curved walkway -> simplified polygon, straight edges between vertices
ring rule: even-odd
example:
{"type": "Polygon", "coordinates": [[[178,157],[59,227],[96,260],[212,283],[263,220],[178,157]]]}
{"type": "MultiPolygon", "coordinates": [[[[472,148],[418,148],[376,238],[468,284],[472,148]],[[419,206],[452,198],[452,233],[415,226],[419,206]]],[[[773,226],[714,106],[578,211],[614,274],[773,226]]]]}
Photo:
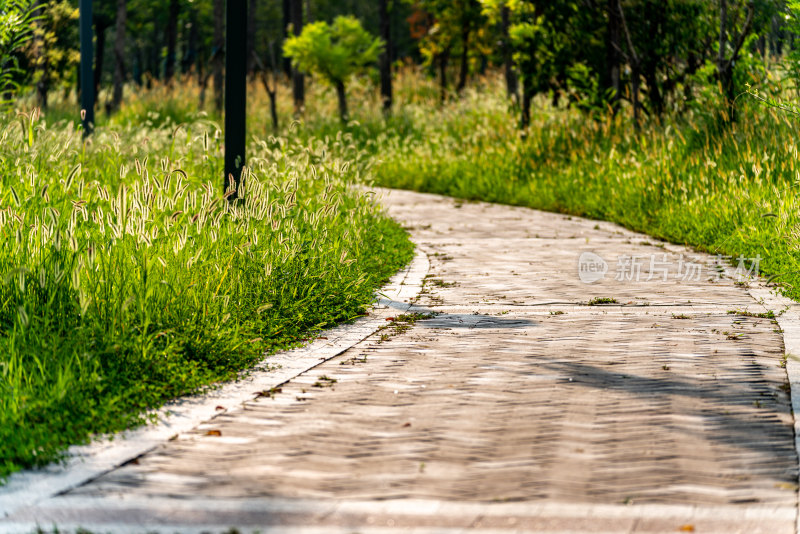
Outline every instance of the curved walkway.
{"type": "Polygon", "coordinates": [[[237,527],[243,532],[455,532],[468,528],[481,532],[643,532],[794,533],[796,525],[798,461],[781,329],[733,271],[709,256],[656,242],[610,224],[520,208],[474,203],[409,192],[390,192],[384,200],[391,214],[406,225],[431,261],[431,273],[413,307],[386,320],[386,328],[343,353],[294,378],[280,389],[222,414],[124,466],[34,508],[22,509],[0,524],[0,533],[29,522],[90,527],[101,532],[198,532],[237,527]]]}

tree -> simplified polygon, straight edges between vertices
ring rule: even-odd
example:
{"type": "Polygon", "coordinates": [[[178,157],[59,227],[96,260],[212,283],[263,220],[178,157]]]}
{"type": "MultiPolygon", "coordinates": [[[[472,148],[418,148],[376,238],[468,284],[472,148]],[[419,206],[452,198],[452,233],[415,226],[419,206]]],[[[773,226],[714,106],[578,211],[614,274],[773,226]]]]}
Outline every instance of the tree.
{"type": "Polygon", "coordinates": [[[348,110],[346,96],[346,82],[351,76],[364,70],[369,65],[375,62],[384,46],[382,40],[374,37],[363,28],[359,20],[351,16],[338,16],[331,25],[323,21],[316,22],[306,26],[300,35],[288,39],[284,45],[284,53],[291,58],[294,66],[304,72],[318,74],[335,88],[338,99],[341,120],[345,123],[348,119],[348,110]]]}
{"type": "Polygon", "coordinates": [[[501,35],[502,37],[501,46],[507,95],[513,101],[518,102],[518,82],[516,73],[513,64],[513,51],[511,46],[509,33],[510,19],[510,11],[507,2],[503,2],[500,8],[501,12],[501,35]]]}
{"type": "MultiPolygon", "coordinates": [[[[456,86],[456,93],[461,92],[466,85],[470,67],[470,53],[475,47],[477,30],[484,22],[480,3],[476,0],[406,0],[411,2],[415,8],[410,21],[413,26],[412,35],[419,37],[419,50],[425,60],[425,64],[432,67],[438,67],[441,90],[441,101],[446,100],[448,88],[448,65],[453,54],[459,58],[458,80],[456,86]]],[[[493,5],[499,5],[503,0],[494,0],[493,5]]],[[[517,5],[525,2],[516,2],[517,5]]]]}
{"type": "Polygon", "coordinates": [[[388,7],[388,0],[379,0],[380,34],[385,44],[385,46],[379,58],[379,63],[381,86],[381,93],[384,112],[389,113],[392,107],[392,83],[391,60],[390,56],[392,47],[390,18],[388,7]]]}
{"type": "Polygon", "coordinates": [[[258,4],[257,0],[249,0],[248,11],[246,43],[247,55],[247,69],[248,73],[253,73],[255,64],[254,59],[256,53],[255,48],[257,25],[256,26],[258,4]]]}
{"type": "Polygon", "coordinates": [[[620,51],[621,47],[620,30],[620,15],[622,8],[620,4],[620,0],[607,0],[606,11],[607,22],[605,43],[606,49],[606,68],[602,70],[603,78],[601,81],[602,86],[608,94],[608,98],[612,113],[616,114],[619,108],[621,92],[620,75],[620,51]]]}
{"type": "Polygon", "coordinates": [[[720,12],[719,43],[717,62],[718,74],[727,109],[728,118],[731,122],[735,121],[735,111],[734,107],[735,91],[733,69],[744,41],[750,31],[755,9],[753,0],[749,1],[747,7],[747,15],[741,30],[737,35],[732,30],[732,24],[730,24],[728,8],[728,0],[720,0],[720,12]],[[731,50],[728,52],[729,45],[731,50]]]}
{"type": "MultiPolygon", "coordinates": [[[[305,93],[305,84],[303,76],[299,69],[293,67],[292,72],[292,90],[294,105],[294,114],[297,116],[301,115],[304,107],[305,93]]],[[[293,36],[297,37],[301,35],[303,28],[303,7],[302,0],[290,0],[290,21],[293,36]]],[[[293,37],[288,37],[284,42],[284,50],[286,43],[293,37]]]]}
{"type": "Polygon", "coordinates": [[[166,48],[167,48],[164,72],[164,78],[167,83],[171,83],[173,77],[175,73],[178,26],[178,20],[180,8],[179,0],[170,0],[166,30],[166,48]]]}
{"type": "Polygon", "coordinates": [[[224,47],[224,0],[214,0],[214,51],[212,55],[213,74],[214,80],[215,107],[218,112],[221,112],[223,107],[223,78],[224,54],[221,52],[224,47]]]}
{"type": "Polygon", "coordinates": [[[475,28],[479,25],[481,16],[480,5],[477,0],[463,0],[463,4],[459,7],[461,52],[460,59],[459,78],[456,87],[456,92],[461,93],[466,85],[469,72],[469,56],[471,40],[475,32],[475,28]]]}
{"type": "Polygon", "coordinates": [[[123,86],[126,74],[125,63],[125,48],[126,32],[127,10],[127,4],[126,0],[117,0],[117,10],[115,30],[115,41],[114,52],[115,62],[114,81],[113,96],[111,106],[112,110],[119,109],[123,94],[123,86]]]}
{"type": "Polygon", "coordinates": [[[99,95],[99,88],[104,68],[105,50],[107,30],[111,27],[115,17],[114,15],[115,5],[108,1],[95,3],[92,13],[96,39],[95,50],[94,75],[94,80],[95,96],[99,95]]]}
{"type": "Polygon", "coordinates": [[[19,56],[22,52],[24,46],[32,36],[32,23],[35,18],[34,13],[35,6],[31,0],[0,0],[0,108],[8,106],[19,87],[18,76],[23,73],[19,68],[19,56]]]}

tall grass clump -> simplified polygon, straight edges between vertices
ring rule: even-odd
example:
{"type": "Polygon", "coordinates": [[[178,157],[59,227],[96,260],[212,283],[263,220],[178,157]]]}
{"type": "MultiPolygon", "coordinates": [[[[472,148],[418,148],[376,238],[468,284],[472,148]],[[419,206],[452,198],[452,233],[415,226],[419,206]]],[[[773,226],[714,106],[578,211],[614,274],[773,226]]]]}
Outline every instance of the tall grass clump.
{"type": "Polygon", "coordinates": [[[248,163],[236,201],[218,187],[222,181],[221,134],[214,124],[205,120],[163,127],[115,126],[100,129],[86,142],[69,121],[50,125],[36,111],[0,121],[0,377],[0,479],[23,467],[42,465],[57,458],[68,444],[85,442],[93,434],[118,430],[145,421],[147,412],[167,400],[221,380],[233,378],[271,351],[295,344],[319,329],[361,315],[378,285],[411,258],[412,247],[404,231],[382,214],[372,197],[347,185],[361,179],[368,162],[346,134],[325,142],[310,138],[302,145],[277,138],[250,142],[248,163]]]}

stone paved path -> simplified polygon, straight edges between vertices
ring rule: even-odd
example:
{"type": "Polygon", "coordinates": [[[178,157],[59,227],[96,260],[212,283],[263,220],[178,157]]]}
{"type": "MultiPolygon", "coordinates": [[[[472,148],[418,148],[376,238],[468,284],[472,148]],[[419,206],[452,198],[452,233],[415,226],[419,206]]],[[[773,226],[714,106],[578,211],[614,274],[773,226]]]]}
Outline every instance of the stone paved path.
{"type": "Polygon", "coordinates": [[[719,274],[711,257],[657,242],[609,224],[560,215],[405,192],[392,192],[385,200],[391,214],[410,228],[414,240],[430,255],[432,270],[411,317],[396,317],[385,330],[285,385],[280,392],[227,412],[145,456],[62,496],[48,509],[21,510],[14,519],[94,525],[121,532],[167,524],[163,532],[190,532],[236,525],[247,532],[259,527],[261,532],[450,532],[468,528],[483,532],[646,532],[795,533],[798,465],[780,329],[740,283],[719,274]],[[579,256],[592,251],[609,264],[604,278],[588,285],[578,274],[579,256]],[[632,280],[616,280],[619,256],[636,256],[641,272],[620,272],[632,280]],[[681,280],[692,262],[700,279],[681,280]],[[613,304],[587,305],[596,298],[614,299],[613,304]]]}

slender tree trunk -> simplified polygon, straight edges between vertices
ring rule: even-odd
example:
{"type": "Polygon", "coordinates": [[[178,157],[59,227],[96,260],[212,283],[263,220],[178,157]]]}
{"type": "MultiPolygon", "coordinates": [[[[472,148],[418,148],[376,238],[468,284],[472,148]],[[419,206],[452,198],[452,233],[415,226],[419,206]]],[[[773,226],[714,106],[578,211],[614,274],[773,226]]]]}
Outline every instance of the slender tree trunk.
{"type": "Polygon", "coordinates": [[[273,133],[277,133],[279,129],[279,120],[277,111],[276,94],[275,90],[268,92],[270,104],[270,109],[273,131],[273,133]]]}
{"type": "Polygon", "coordinates": [[[641,76],[641,62],[634,46],[631,36],[621,4],[618,3],[618,7],[619,19],[626,38],[628,62],[631,68],[631,86],[634,127],[638,130],[640,127],[640,104],[639,99],[641,76]]]}
{"type": "Polygon", "coordinates": [[[175,72],[178,24],[179,8],[179,0],[170,0],[167,24],[166,29],[166,45],[167,51],[164,75],[165,81],[170,84],[175,72]]]}
{"type": "MultiPolygon", "coordinates": [[[[48,106],[49,81],[49,67],[44,39],[45,23],[43,19],[38,19],[36,23],[33,41],[34,55],[36,62],[36,68],[38,72],[38,79],[36,84],[36,88],[39,105],[41,109],[46,110],[48,106]]],[[[33,13],[39,17],[43,16],[45,4],[44,0],[37,0],[33,9],[33,13]]]]}
{"type": "Polygon", "coordinates": [[[197,61],[198,52],[199,32],[197,17],[197,11],[195,7],[192,7],[190,13],[190,26],[187,51],[183,59],[182,69],[184,73],[190,72],[192,67],[197,61]]]}
{"type": "Polygon", "coordinates": [[[440,100],[442,104],[446,103],[448,90],[447,70],[449,59],[449,46],[439,56],[439,68],[440,90],[440,100]]]}
{"type": "Polygon", "coordinates": [[[506,2],[501,9],[502,48],[507,95],[513,102],[518,102],[519,98],[518,91],[518,79],[513,64],[512,50],[509,32],[510,20],[510,11],[506,2]]]}
{"type": "Polygon", "coordinates": [[[247,26],[246,44],[247,56],[247,70],[248,74],[252,74],[254,71],[254,67],[253,54],[255,50],[256,36],[256,22],[257,0],[249,0],[247,26]]]}
{"type": "Polygon", "coordinates": [[[262,84],[269,97],[273,132],[277,133],[279,126],[279,121],[277,112],[276,95],[280,70],[274,50],[273,42],[269,42],[269,46],[271,61],[272,85],[270,85],[268,77],[268,72],[260,58],[256,53],[252,53],[254,64],[259,70],[262,84]]]}
{"type": "Polygon", "coordinates": [[[731,66],[730,62],[726,60],[726,50],[728,42],[727,15],[727,0],[720,0],[720,24],[718,48],[718,74],[725,102],[727,118],[731,122],[735,121],[732,102],[733,84],[733,79],[731,66]]]}
{"type": "Polygon", "coordinates": [[[160,43],[159,32],[159,25],[154,24],[152,37],[148,51],[148,67],[147,88],[151,89],[153,80],[159,80],[161,75],[160,60],[160,53],[161,47],[156,43],[160,43]]]}
{"type": "Polygon", "coordinates": [[[115,110],[119,109],[123,95],[123,85],[126,77],[125,58],[126,25],[127,17],[127,0],[117,0],[117,8],[115,28],[115,43],[114,50],[115,62],[114,81],[113,96],[111,105],[111,109],[115,110]]]}
{"type": "Polygon", "coordinates": [[[379,0],[380,33],[384,43],[384,49],[379,59],[382,101],[384,113],[390,113],[392,106],[392,83],[391,60],[390,58],[392,45],[390,26],[390,18],[388,8],[388,0],[379,0]]]}
{"type": "Polygon", "coordinates": [[[141,87],[142,83],[142,79],[143,67],[144,63],[142,57],[142,52],[141,48],[137,46],[135,49],[134,57],[133,74],[133,81],[137,86],[141,87]]]}
{"type": "Polygon", "coordinates": [[[465,16],[462,22],[462,30],[461,41],[462,47],[460,61],[459,79],[456,88],[456,93],[460,94],[466,86],[468,76],[469,64],[469,46],[471,30],[471,25],[469,19],[465,16]]]}
{"type": "MultiPolygon", "coordinates": [[[[291,23],[291,0],[282,0],[282,7],[283,23],[281,35],[283,43],[288,36],[288,29],[291,23]]],[[[288,57],[283,55],[281,46],[282,65],[284,73],[287,78],[291,78],[292,74],[291,59],[288,57]]]]}
{"type": "Polygon", "coordinates": [[[224,87],[224,79],[223,75],[224,61],[224,53],[222,52],[224,48],[224,0],[214,0],[213,8],[214,12],[214,44],[215,50],[213,54],[213,69],[214,85],[215,107],[218,112],[222,112],[223,107],[224,87]]]}
{"type": "MultiPolygon", "coordinates": [[[[305,86],[303,74],[297,69],[293,67],[292,74],[292,83],[294,107],[294,114],[298,116],[303,114],[305,99],[305,86]]],[[[291,0],[291,24],[294,36],[301,35],[303,24],[303,0],[291,0]]]]}
{"type": "Polygon", "coordinates": [[[520,125],[523,133],[527,130],[530,125],[530,112],[535,91],[531,80],[529,78],[523,81],[523,90],[521,110],[520,109],[521,115],[520,125]]]}
{"type": "Polygon", "coordinates": [[[648,62],[644,69],[644,77],[647,86],[648,98],[652,105],[652,110],[654,115],[659,116],[663,113],[665,106],[664,96],[659,86],[658,75],[656,71],[655,66],[652,62],[648,62]]]}
{"type": "Polygon", "coordinates": [[[347,103],[345,86],[343,81],[336,81],[335,86],[339,108],[340,118],[343,124],[347,123],[349,119],[348,108],[347,103]]]}
{"type": "Polygon", "coordinates": [[[95,21],[96,40],[95,59],[94,82],[96,99],[99,94],[99,87],[102,75],[105,52],[106,34],[108,23],[104,21],[103,22],[95,21]]]}
{"type": "Polygon", "coordinates": [[[638,63],[635,61],[632,67],[631,79],[632,93],[633,115],[634,125],[637,130],[640,128],[640,113],[641,107],[639,99],[640,89],[640,81],[641,75],[640,75],[638,63]]]}
{"type": "Polygon", "coordinates": [[[616,114],[619,109],[620,98],[621,94],[620,87],[620,62],[619,51],[621,42],[620,39],[620,22],[619,18],[620,8],[620,0],[608,0],[607,5],[607,12],[608,18],[606,40],[606,59],[607,65],[606,82],[603,87],[610,92],[610,104],[613,114],[616,114]]]}
{"type": "Polygon", "coordinates": [[[734,81],[734,65],[745,39],[750,31],[755,11],[755,3],[751,0],[748,4],[748,13],[741,31],[735,37],[729,36],[728,23],[727,0],[720,0],[720,19],[719,46],[717,62],[719,80],[721,84],[727,110],[728,119],[731,123],[736,121],[736,111],[734,105],[735,92],[734,81]],[[729,59],[727,55],[727,48],[731,44],[732,51],[729,59]]]}

